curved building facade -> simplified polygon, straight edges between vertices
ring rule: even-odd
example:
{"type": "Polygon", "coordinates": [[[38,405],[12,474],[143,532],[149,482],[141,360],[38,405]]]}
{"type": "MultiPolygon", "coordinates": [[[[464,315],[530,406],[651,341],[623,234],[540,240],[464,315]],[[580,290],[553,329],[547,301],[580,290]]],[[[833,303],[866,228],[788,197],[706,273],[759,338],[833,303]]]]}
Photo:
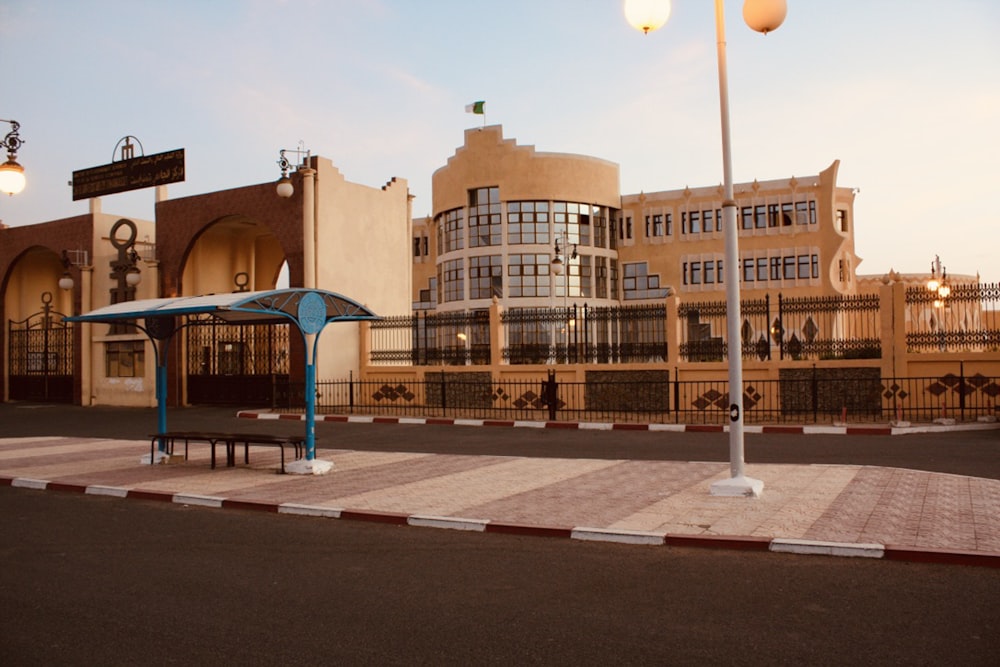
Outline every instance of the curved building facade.
{"type": "Polygon", "coordinates": [[[587,156],[536,152],[533,146],[518,146],[514,140],[503,138],[501,125],[466,130],[465,143],[433,176],[433,213],[429,220],[416,221],[414,242],[415,284],[420,287],[418,305],[442,311],[485,309],[495,298],[507,308],[563,306],[572,304],[607,305],[615,299],[618,267],[616,245],[620,201],[618,164],[587,156]]]}

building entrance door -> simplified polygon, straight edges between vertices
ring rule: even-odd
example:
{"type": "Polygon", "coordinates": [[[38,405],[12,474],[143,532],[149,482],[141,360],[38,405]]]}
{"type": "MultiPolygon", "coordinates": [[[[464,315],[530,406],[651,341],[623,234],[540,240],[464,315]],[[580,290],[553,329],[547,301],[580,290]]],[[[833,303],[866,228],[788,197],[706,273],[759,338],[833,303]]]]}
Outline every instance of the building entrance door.
{"type": "Polygon", "coordinates": [[[52,294],[46,291],[42,296],[43,309],[23,320],[8,322],[9,396],[11,400],[69,403],[73,402],[74,361],[75,351],[74,346],[73,325],[64,321],[65,315],[51,308],[52,294]]]}
{"type": "Polygon", "coordinates": [[[287,392],[289,355],[288,324],[233,325],[214,321],[206,321],[187,327],[187,382],[188,402],[194,405],[201,404],[255,406],[274,406],[278,394],[287,392]]]}

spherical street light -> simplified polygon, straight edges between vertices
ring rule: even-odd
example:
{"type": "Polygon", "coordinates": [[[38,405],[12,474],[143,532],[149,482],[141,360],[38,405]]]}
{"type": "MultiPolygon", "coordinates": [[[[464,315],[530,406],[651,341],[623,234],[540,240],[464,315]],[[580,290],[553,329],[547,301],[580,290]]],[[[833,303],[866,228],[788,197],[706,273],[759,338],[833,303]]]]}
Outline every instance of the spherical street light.
{"type": "Polygon", "coordinates": [[[765,34],[778,28],[783,22],[787,13],[787,5],[786,0],[745,0],[743,8],[743,19],[751,29],[765,34]]]}
{"type": "Polygon", "coordinates": [[[292,196],[294,192],[293,186],[290,180],[287,176],[283,176],[278,182],[276,186],[277,195],[283,198],[288,198],[292,196]]]}
{"type": "Polygon", "coordinates": [[[14,160],[10,159],[0,166],[0,191],[12,196],[21,192],[24,188],[26,184],[26,180],[23,167],[14,160]]]}
{"type": "Polygon", "coordinates": [[[625,0],[624,9],[626,19],[630,25],[644,33],[655,30],[663,26],[669,18],[671,11],[671,5],[670,0],[625,0]]]}

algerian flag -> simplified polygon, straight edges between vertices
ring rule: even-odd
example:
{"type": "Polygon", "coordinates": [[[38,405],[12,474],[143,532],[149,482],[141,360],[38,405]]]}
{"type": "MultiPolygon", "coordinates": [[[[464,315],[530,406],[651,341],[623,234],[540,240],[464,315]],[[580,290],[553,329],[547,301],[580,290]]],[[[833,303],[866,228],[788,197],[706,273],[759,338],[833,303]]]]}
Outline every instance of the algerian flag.
{"type": "Polygon", "coordinates": [[[485,115],[485,101],[477,101],[473,103],[465,106],[465,111],[468,113],[478,114],[481,115],[485,115]]]}

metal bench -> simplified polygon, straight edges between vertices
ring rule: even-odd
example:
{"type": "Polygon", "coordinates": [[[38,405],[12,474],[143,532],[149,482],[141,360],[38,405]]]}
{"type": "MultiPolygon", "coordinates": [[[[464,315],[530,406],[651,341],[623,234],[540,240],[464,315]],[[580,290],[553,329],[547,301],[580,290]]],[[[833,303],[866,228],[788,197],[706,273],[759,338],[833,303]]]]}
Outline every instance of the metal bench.
{"type": "Polygon", "coordinates": [[[150,463],[153,463],[157,443],[165,440],[165,451],[169,454],[173,454],[176,441],[183,440],[185,449],[185,459],[188,455],[189,444],[193,442],[204,442],[211,446],[211,467],[215,469],[216,461],[215,446],[219,443],[224,444],[226,449],[226,467],[235,467],[235,446],[242,444],[244,448],[244,462],[249,464],[249,449],[251,445],[270,446],[279,447],[281,452],[281,473],[285,473],[285,446],[292,446],[296,458],[301,458],[304,448],[305,437],[252,433],[204,432],[197,431],[169,431],[150,435],[151,441],[150,463]]]}

